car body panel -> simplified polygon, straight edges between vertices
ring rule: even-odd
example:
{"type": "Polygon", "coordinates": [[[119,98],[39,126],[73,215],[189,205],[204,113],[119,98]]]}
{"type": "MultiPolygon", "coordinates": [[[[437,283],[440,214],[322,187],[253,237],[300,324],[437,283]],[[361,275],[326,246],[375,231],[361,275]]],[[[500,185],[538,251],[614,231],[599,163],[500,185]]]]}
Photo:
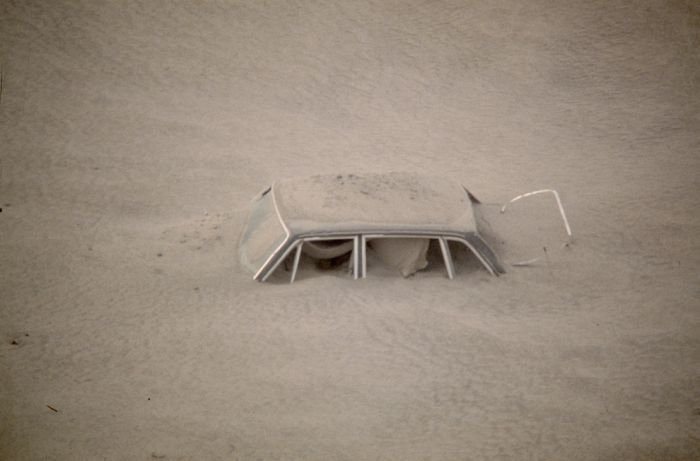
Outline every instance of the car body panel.
{"type": "MultiPolygon", "coordinates": [[[[296,276],[297,265],[305,242],[345,239],[352,241],[352,263],[354,278],[363,278],[366,273],[366,241],[378,238],[438,239],[444,257],[448,276],[452,278],[454,271],[447,241],[461,242],[474,254],[491,274],[496,275],[505,272],[496,254],[479,234],[473,205],[480,202],[468,190],[457,184],[437,178],[405,173],[341,175],[322,175],[278,181],[254,200],[247,229],[241,242],[241,256],[245,264],[254,274],[254,280],[265,281],[289,255],[296,250],[292,278],[296,276]],[[253,234],[257,230],[263,232],[263,236],[257,239],[253,234]],[[269,256],[263,259],[260,251],[269,251],[269,256]],[[246,248],[252,243],[257,244],[253,250],[246,248]],[[262,230],[260,226],[267,226],[274,230],[262,230]]],[[[331,257],[332,250],[310,244],[305,253],[331,257]]]]}

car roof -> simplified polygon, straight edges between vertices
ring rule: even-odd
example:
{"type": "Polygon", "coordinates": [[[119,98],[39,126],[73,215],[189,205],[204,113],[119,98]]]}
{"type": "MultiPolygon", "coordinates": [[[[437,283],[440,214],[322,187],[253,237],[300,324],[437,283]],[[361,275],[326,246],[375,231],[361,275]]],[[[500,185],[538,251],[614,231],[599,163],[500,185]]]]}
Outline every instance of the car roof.
{"type": "Polygon", "coordinates": [[[460,185],[443,178],[409,173],[368,173],[356,174],[320,175],[303,178],[284,179],[274,183],[271,190],[280,219],[292,235],[334,233],[363,233],[380,232],[466,234],[477,232],[472,202],[477,200],[460,185]]]}

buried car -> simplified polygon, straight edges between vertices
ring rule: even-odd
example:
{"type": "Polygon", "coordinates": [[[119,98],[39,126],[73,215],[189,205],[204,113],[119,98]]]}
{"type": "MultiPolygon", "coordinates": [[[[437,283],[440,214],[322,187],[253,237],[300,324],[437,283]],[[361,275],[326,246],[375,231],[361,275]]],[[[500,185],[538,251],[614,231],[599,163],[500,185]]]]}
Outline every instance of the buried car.
{"type": "Polygon", "coordinates": [[[462,245],[475,256],[489,273],[496,275],[505,272],[496,254],[480,234],[475,208],[479,200],[461,185],[439,178],[406,173],[380,174],[319,175],[310,177],[280,180],[259,194],[253,201],[247,224],[240,242],[241,261],[254,275],[255,280],[264,281],[283,264],[288,268],[291,260],[291,283],[295,280],[302,254],[332,266],[334,262],[348,260],[348,266],[355,279],[366,277],[368,248],[382,260],[397,268],[405,277],[427,266],[426,254],[431,240],[438,243],[449,279],[453,279],[455,271],[450,245],[462,245]]]}

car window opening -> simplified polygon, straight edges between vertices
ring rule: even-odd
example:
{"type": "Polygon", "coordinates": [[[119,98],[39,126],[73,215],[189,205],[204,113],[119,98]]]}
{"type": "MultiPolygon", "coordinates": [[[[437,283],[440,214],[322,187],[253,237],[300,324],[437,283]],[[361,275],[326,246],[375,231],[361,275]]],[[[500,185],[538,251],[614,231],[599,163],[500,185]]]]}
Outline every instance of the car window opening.
{"type": "Polygon", "coordinates": [[[463,243],[459,241],[450,240],[448,243],[456,273],[466,273],[482,271],[484,268],[482,263],[472,250],[463,243]]]}
{"type": "Polygon", "coordinates": [[[419,272],[436,273],[443,275],[446,269],[444,256],[438,238],[388,237],[369,237],[367,241],[367,254],[366,258],[367,272],[381,273],[385,271],[387,274],[399,272],[403,277],[409,277],[419,272]]]}
{"type": "Polygon", "coordinates": [[[353,266],[351,261],[354,247],[355,239],[350,238],[342,239],[311,239],[298,242],[295,248],[287,257],[285,261],[285,269],[289,274],[289,282],[304,278],[302,274],[313,271],[318,272],[336,273],[340,275],[347,273],[351,273],[353,266]]]}

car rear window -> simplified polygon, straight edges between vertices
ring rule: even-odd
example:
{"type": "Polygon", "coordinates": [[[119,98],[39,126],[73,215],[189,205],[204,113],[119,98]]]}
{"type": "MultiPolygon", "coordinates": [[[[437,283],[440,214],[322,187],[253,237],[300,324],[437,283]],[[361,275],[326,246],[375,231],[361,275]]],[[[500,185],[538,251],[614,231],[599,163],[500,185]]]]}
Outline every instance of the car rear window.
{"type": "Polygon", "coordinates": [[[241,262],[256,274],[271,255],[283,244],[287,237],[287,233],[276,212],[272,194],[267,191],[252,206],[247,225],[241,241],[241,262]]]}

